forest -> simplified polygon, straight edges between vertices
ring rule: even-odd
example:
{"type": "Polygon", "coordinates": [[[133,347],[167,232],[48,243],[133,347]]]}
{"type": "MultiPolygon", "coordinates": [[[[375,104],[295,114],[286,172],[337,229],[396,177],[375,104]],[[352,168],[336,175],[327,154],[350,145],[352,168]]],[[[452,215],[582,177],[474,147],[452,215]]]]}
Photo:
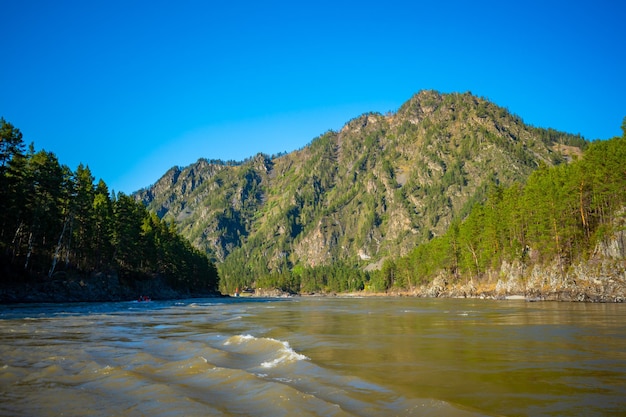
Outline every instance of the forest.
{"type": "Polygon", "coordinates": [[[525,182],[517,182],[510,186],[491,184],[485,202],[474,204],[468,214],[456,216],[445,233],[417,246],[405,256],[387,258],[380,269],[366,272],[354,265],[339,262],[324,266],[312,267],[297,266],[290,270],[285,268],[247,277],[253,270],[258,271],[261,267],[234,262],[242,267],[236,273],[245,284],[246,278],[256,280],[256,287],[275,288],[292,293],[358,291],[363,290],[375,292],[408,291],[430,283],[437,276],[443,274],[450,283],[472,280],[478,283],[488,279],[490,272],[498,271],[504,262],[521,264],[528,270],[537,265],[557,264],[561,271],[565,272],[577,263],[590,261],[598,244],[606,240],[625,227],[626,219],[626,117],[622,125],[623,137],[591,142],[580,159],[567,163],[551,166],[544,165],[535,170],[525,182]]]}
{"type": "Polygon", "coordinates": [[[492,186],[485,203],[475,205],[465,220],[456,218],[445,234],[415,248],[408,256],[387,260],[381,269],[371,276],[370,287],[374,290],[407,289],[430,282],[438,274],[442,272],[453,281],[484,278],[489,270],[498,270],[503,262],[518,262],[528,267],[536,264],[543,265],[555,262],[563,272],[576,262],[587,261],[592,257],[597,244],[610,237],[619,228],[623,229],[626,210],[626,117],[622,126],[623,136],[591,143],[581,159],[571,163],[548,167],[544,166],[533,172],[525,184],[517,183],[510,187],[492,186]]]}
{"type": "Polygon", "coordinates": [[[540,167],[564,165],[581,156],[590,143],[579,135],[531,126],[505,108],[470,93],[444,94],[430,90],[417,92],[393,114],[366,113],[347,121],[342,129],[323,133],[301,149],[279,156],[259,154],[240,164],[230,165],[203,158],[188,166],[171,168],[155,183],[133,195],[160,217],[174,223],[178,231],[213,260],[219,268],[221,292],[232,293],[238,288],[276,288],[290,292],[334,292],[386,288],[374,283],[384,262],[407,256],[416,248],[445,233],[452,224],[466,218],[477,203],[485,203],[492,187],[506,188],[527,182],[530,175],[540,167]]]}
{"type": "Polygon", "coordinates": [[[36,151],[32,143],[27,150],[20,130],[1,118],[0,127],[0,261],[2,284],[17,284],[32,281],[53,280],[58,277],[85,277],[94,272],[112,272],[130,282],[139,279],[164,278],[167,285],[176,290],[207,293],[216,292],[219,284],[217,269],[204,253],[195,248],[169,224],[148,211],[143,204],[122,193],[113,194],[102,179],[97,182],[87,166],[79,165],[75,171],[60,163],[54,153],[43,150],[36,151]]]}
{"type": "MultiPolygon", "coordinates": [[[[368,167],[377,154],[358,159],[351,177],[354,192],[339,191],[332,178],[347,177],[333,169],[337,151],[328,133],[300,152],[312,153],[319,147],[329,156],[318,164],[313,157],[301,172],[304,180],[281,213],[277,198],[286,193],[284,187],[265,193],[263,188],[274,171],[282,173],[275,178],[293,180],[289,173],[294,169],[289,155],[277,159],[258,155],[246,164],[234,164],[233,176],[224,166],[200,160],[190,181],[212,187],[209,196],[217,215],[215,222],[199,230],[203,233],[214,232],[230,255],[219,262],[219,274],[207,247],[182,237],[181,229],[194,226],[193,217],[183,212],[181,225],[149,208],[138,197],[112,193],[102,179],[96,183],[88,167],[80,164],[74,172],[59,162],[53,153],[25,146],[20,130],[0,118],[0,248],[1,284],[53,280],[62,277],[82,277],[98,272],[112,272],[128,281],[164,278],[170,287],[184,291],[231,292],[238,288],[272,289],[298,294],[363,291],[380,292],[411,291],[443,275],[449,282],[486,281],[506,263],[521,265],[529,270],[536,265],[557,265],[563,273],[581,262],[592,262],[597,246],[623,229],[626,221],[626,119],[622,125],[622,137],[582,144],[569,162],[543,163],[520,181],[481,181],[476,195],[458,206],[446,228],[429,236],[424,243],[410,244],[408,231],[387,246],[378,268],[365,268],[363,258],[346,256],[325,264],[310,265],[292,260],[297,237],[308,229],[329,231],[326,242],[338,247],[354,241],[376,241],[376,227],[394,222],[393,204],[405,207],[410,186],[417,189],[416,196],[442,195],[460,188],[453,176],[460,176],[462,185],[472,180],[469,162],[459,168],[451,162],[437,187],[412,185],[411,178],[402,185],[395,181],[398,169],[383,163],[380,169],[368,167]],[[361,189],[363,182],[357,179],[373,170],[378,177],[368,177],[367,183],[392,192],[379,198],[361,189]],[[249,234],[250,222],[263,218],[270,238],[249,234]],[[357,193],[361,201],[347,216],[339,217],[338,210],[357,200],[357,193]],[[339,195],[332,204],[320,205],[323,193],[339,195]],[[282,248],[277,257],[268,257],[270,245],[282,248]],[[363,226],[349,233],[351,221],[363,226]],[[343,235],[333,230],[339,223],[345,228],[343,235]],[[324,215],[312,222],[316,209],[324,215]],[[236,247],[236,241],[245,241],[248,247],[236,247]],[[395,252],[401,246],[409,248],[401,255],[395,252]],[[227,276],[227,284],[220,282],[220,276],[227,276]],[[271,212],[277,218],[269,222],[271,212]]],[[[552,145],[556,133],[537,129],[540,140],[552,145]]],[[[316,252],[320,241],[302,240],[303,247],[316,252]]],[[[519,161],[529,161],[527,147],[518,147],[519,161]]],[[[416,212],[406,219],[417,225],[422,217],[416,212]]],[[[440,213],[436,206],[424,212],[440,213]]],[[[465,152],[462,143],[457,152],[465,152]]]]}

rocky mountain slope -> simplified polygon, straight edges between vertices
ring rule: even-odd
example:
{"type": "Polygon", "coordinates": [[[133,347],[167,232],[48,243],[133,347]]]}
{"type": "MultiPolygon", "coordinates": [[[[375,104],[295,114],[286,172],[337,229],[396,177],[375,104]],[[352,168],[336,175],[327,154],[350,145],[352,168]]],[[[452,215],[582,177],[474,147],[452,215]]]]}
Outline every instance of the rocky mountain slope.
{"type": "Polygon", "coordinates": [[[445,232],[452,219],[466,215],[474,203],[483,201],[491,184],[507,185],[526,178],[537,166],[563,163],[577,154],[586,143],[581,137],[529,126],[506,109],[471,94],[443,94],[433,91],[422,91],[411,98],[394,114],[365,114],[350,121],[338,132],[329,131],[299,150],[274,158],[259,154],[239,164],[229,164],[201,159],[188,167],[174,167],[152,186],[134,194],[161,217],[172,221],[183,235],[222,264],[221,278],[229,280],[228,273],[249,276],[305,266],[318,266],[340,261],[364,269],[378,268],[384,258],[402,256],[417,245],[445,232]]]}

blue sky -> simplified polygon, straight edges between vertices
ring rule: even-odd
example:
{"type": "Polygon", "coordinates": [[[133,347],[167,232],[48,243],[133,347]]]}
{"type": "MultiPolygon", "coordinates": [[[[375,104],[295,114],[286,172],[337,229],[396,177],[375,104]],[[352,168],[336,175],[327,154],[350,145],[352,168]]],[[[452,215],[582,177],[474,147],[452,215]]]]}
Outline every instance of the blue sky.
{"type": "Polygon", "coordinates": [[[103,178],[112,190],[129,193],[153,183],[173,165],[185,166],[201,158],[242,160],[259,152],[270,154],[298,149],[329,129],[339,130],[345,122],[367,111],[392,112],[419,90],[434,89],[444,92],[470,92],[487,98],[521,116],[529,124],[581,134],[588,139],[605,139],[621,134],[621,122],[626,113],[626,8],[621,1],[428,1],[317,1],[313,2],[108,0],[78,1],[0,0],[0,51],[0,115],[20,129],[26,142],[55,153],[63,164],[75,169],[80,162],[89,166],[97,180],[103,178]]]}

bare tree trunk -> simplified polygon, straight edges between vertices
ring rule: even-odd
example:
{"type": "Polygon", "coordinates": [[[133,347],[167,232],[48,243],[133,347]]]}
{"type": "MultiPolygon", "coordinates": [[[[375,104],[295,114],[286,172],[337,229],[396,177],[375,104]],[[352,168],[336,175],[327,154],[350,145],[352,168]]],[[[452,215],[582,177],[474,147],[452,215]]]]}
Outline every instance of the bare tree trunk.
{"type": "Polygon", "coordinates": [[[29,235],[28,246],[28,250],[24,267],[24,269],[27,269],[32,252],[33,244],[33,232],[31,231],[29,235]]]}
{"type": "Polygon", "coordinates": [[[585,231],[587,237],[589,237],[589,229],[585,215],[583,194],[584,182],[583,180],[580,185],[579,191],[580,201],[580,213],[583,227],[585,231]]]}
{"type": "Polygon", "coordinates": [[[477,255],[475,250],[471,245],[467,244],[467,247],[468,249],[471,253],[473,257],[476,266],[476,270],[477,276],[480,272],[479,264],[478,260],[477,255]]]}
{"type": "Polygon", "coordinates": [[[49,271],[48,277],[51,278],[53,274],[59,257],[59,253],[62,245],[62,240],[66,230],[67,225],[69,221],[69,215],[65,220],[63,226],[62,231],[58,240],[58,243],[56,248],[54,257],[53,258],[52,265],[49,271]]]}
{"type": "Polygon", "coordinates": [[[17,241],[24,223],[22,222],[21,221],[14,235],[14,237],[12,241],[12,262],[16,261],[15,260],[16,254],[18,252],[16,249],[16,241],[17,241]]]}
{"type": "Polygon", "coordinates": [[[70,228],[69,233],[70,233],[66,250],[66,254],[65,259],[66,269],[69,265],[70,261],[70,253],[72,241],[73,231],[73,223],[74,225],[73,218],[70,224],[70,228]]]}
{"type": "Polygon", "coordinates": [[[560,239],[558,231],[556,218],[553,217],[553,225],[555,237],[556,247],[557,253],[557,257],[559,269],[561,273],[561,278],[563,278],[563,264],[561,254],[560,239]]]}

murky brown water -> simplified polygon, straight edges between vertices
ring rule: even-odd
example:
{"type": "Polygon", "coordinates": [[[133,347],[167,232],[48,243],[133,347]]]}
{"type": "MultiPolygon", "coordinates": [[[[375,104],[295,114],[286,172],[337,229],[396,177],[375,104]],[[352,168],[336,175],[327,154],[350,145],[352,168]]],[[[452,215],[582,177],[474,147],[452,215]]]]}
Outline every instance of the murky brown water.
{"type": "Polygon", "coordinates": [[[626,408],[626,304],[527,303],[523,301],[437,300],[405,298],[297,298],[281,300],[212,299],[171,302],[0,306],[0,416],[295,416],[475,416],[479,415],[588,416],[620,415],[626,408]]]}

